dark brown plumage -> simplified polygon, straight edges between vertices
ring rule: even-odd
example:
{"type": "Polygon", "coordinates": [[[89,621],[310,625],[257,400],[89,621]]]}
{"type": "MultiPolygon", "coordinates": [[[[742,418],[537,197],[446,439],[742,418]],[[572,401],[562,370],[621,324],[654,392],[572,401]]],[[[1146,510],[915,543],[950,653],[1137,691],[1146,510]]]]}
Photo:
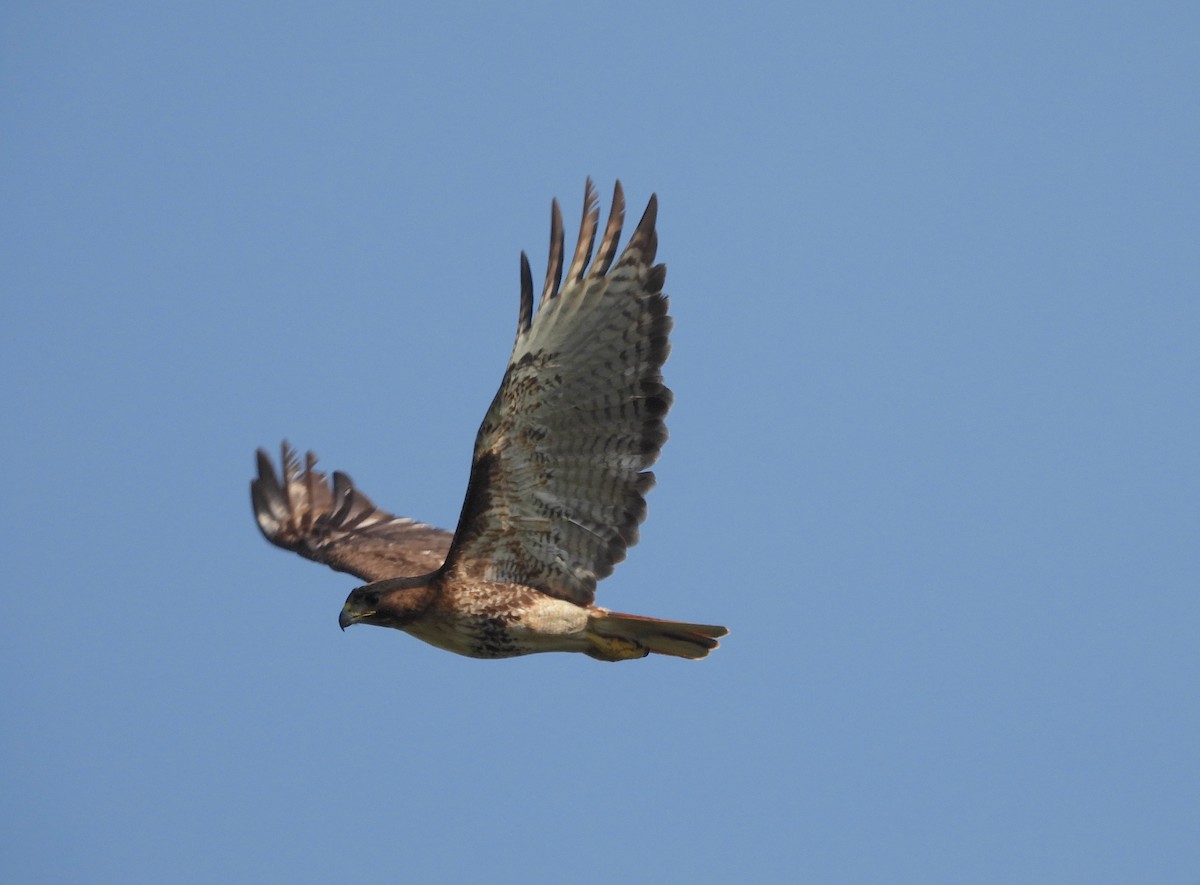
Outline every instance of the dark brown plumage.
{"type": "Polygon", "coordinates": [[[598,199],[588,180],[580,235],[563,283],[563,226],[557,201],[552,204],[550,255],[541,300],[534,313],[532,275],[526,255],[521,255],[521,291],[516,341],[504,378],[478,432],[469,484],[455,535],[381,511],[340,472],[327,481],[309,452],[304,469],[285,442],[281,479],[261,449],[251,494],[258,524],[270,542],[371,582],[351,592],[340,617],[341,626],[364,622],[401,629],[440,647],[475,657],[504,657],[543,651],[578,651],[606,661],[640,657],[653,652],[689,658],[704,657],[727,631],[722,627],[666,621],[611,612],[594,604],[595,587],[636,542],[654,475],[649,471],[668,435],[663,420],[673,401],[660,372],[668,353],[671,322],[663,289],[666,266],[655,264],[657,200],[653,197],[623,252],[616,258],[625,202],[619,181],[595,260],[591,256],[599,220],[598,199]]]}
{"type": "Polygon", "coordinates": [[[416,575],[434,571],[443,564],[453,536],[450,532],[381,511],[341,472],[334,472],[331,481],[315,468],[317,458],[309,451],[302,471],[295,452],[285,441],[281,447],[282,479],[277,477],[267,452],[257,451],[258,478],[251,482],[252,503],[257,521],[265,537],[276,545],[369,582],[403,574],[416,575]]]}

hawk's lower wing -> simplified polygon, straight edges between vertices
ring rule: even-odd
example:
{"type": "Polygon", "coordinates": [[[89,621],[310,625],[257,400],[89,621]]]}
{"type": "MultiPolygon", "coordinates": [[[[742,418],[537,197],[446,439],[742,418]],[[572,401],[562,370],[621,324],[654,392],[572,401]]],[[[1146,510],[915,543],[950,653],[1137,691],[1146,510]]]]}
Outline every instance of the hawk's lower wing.
{"type": "Polygon", "coordinates": [[[593,601],[596,581],[608,575],[635,542],[646,511],[645,496],[655,478],[647,469],[656,461],[667,434],[663,419],[673,401],[660,372],[669,351],[668,299],[662,293],[666,267],[653,264],[656,251],[656,200],[653,196],[632,238],[610,273],[623,220],[623,196],[618,182],[611,212],[595,261],[588,267],[599,217],[596,194],[589,180],[579,241],[561,293],[562,225],[557,203],[553,205],[550,267],[536,317],[532,315],[532,282],[527,260],[522,254],[522,297],[517,339],[504,379],[477,435],[470,483],[454,541],[444,569],[450,578],[521,583],[582,605],[593,601]]]}
{"type": "Polygon", "coordinates": [[[277,475],[268,455],[261,449],[257,452],[258,477],[251,482],[251,497],[257,523],[265,537],[273,544],[367,581],[435,572],[443,563],[452,538],[451,533],[382,511],[342,472],[333,472],[332,481],[315,469],[316,457],[309,451],[303,470],[294,451],[285,441],[281,449],[282,477],[277,475]]]}

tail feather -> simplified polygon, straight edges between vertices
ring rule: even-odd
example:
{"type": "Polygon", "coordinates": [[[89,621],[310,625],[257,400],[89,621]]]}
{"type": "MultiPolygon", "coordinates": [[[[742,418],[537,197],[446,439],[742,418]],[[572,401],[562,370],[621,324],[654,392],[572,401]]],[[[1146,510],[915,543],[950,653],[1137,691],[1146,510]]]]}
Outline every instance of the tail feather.
{"type": "Polygon", "coordinates": [[[718,646],[717,638],[727,635],[728,631],[725,627],[672,621],[614,612],[593,615],[590,621],[590,631],[597,640],[591,656],[607,660],[615,660],[645,656],[648,652],[692,659],[701,659],[718,646]]]}

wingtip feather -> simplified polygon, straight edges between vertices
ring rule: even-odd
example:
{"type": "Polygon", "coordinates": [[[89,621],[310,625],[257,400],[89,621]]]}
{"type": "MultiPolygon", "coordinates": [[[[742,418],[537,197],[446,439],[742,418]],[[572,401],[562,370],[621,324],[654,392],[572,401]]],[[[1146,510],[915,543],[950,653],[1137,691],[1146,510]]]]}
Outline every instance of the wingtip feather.
{"type": "Polygon", "coordinates": [[[557,199],[552,199],[550,245],[546,276],[541,300],[544,302],[557,296],[560,288],[563,269],[564,243],[564,231],[561,210],[557,199]]]}
{"type": "Polygon", "coordinates": [[[530,328],[532,320],[533,294],[533,284],[530,264],[526,254],[523,250],[520,255],[520,295],[518,325],[517,335],[521,335],[530,328]]]}
{"type": "Polygon", "coordinates": [[[574,255],[567,276],[568,282],[575,283],[581,281],[592,255],[596,231],[599,221],[599,197],[591,178],[586,179],[584,203],[579,236],[574,255]]]}

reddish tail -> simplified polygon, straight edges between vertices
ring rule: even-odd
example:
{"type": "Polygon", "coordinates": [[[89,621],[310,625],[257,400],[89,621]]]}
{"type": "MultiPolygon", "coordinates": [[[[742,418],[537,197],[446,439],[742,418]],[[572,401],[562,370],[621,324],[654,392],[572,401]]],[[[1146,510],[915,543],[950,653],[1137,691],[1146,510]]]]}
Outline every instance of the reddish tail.
{"type": "Polygon", "coordinates": [[[608,612],[591,617],[590,630],[596,648],[588,654],[604,660],[617,660],[644,656],[649,653],[669,655],[690,659],[705,658],[710,651],[718,647],[717,639],[729,633],[726,627],[670,621],[614,612],[608,612]]]}

